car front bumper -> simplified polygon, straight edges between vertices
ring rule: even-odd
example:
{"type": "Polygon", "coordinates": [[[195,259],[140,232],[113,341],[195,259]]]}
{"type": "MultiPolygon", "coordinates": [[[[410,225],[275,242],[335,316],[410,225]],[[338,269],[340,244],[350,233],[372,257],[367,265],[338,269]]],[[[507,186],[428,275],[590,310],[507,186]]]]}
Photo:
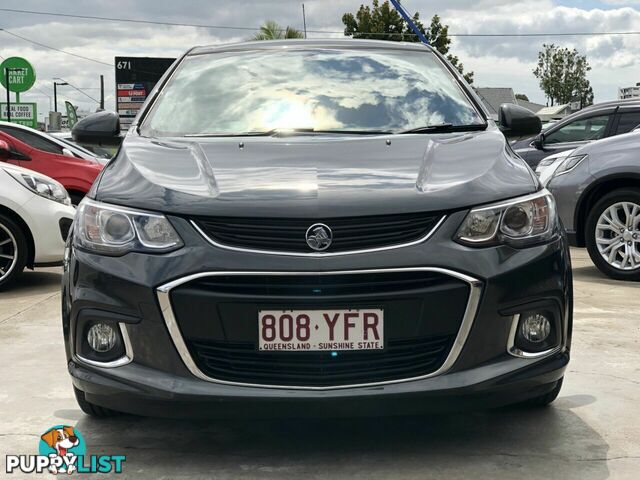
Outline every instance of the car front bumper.
{"type": "Polygon", "coordinates": [[[69,205],[65,205],[33,194],[31,199],[22,206],[22,215],[31,232],[34,243],[34,266],[58,265],[62,262],[66,239],[75,214],[75,208],[69,205]]]}
{"type": "MultiPolygon", "coordinates": [[[[560,236],[550,243],[519,250],[504,246],[478,249],[462,246],[450,240],[467,212],[459,212],[450,216],[427,242],[384,252],[321,258],[307,258],[228,251],[209,244],[184,219],[170,218],[184,240],[185,248],[159,256],[130,253],[123,257],[106,257],[72,249],[63,280],[63,321],[69,370],[75,386],[94,404],[126,412],[162,416],[218,416],[236,410],[269,416],[281,410],[284,414],[294,415],[325,410],[329,414],[394,414],[504,405],[547,393],[563,375],[569,359],[572,312],[570,261],[565,236],[560,236]],[[461,342],[453,358],[449,356],[441,369],[430,374],[363,384],[316,388],[244,382],[221,381],[203,373],[189,358],[167,318],[172,299],[162,294],[162,287],[195,276],[219,272],[288,272],[310,276],[373,270],[377,272],[420,269],[440,270],[474,280],[477,284],[477,300],[464,336],[462,324],[455,340],[461,342]],[[88,311],[119,322],[126,335],[126,355],[120,361],[104,364],[84,360],[76,352],[76,344],[82,340],[76,332],[77,320],[88,311]],[[526,311],[540,304],[557,304],[559,336],[557,345],[538,356],[516,356],[511,350],[513,325],[517,320],[517,312],[526,311]]],[[[427,315],[434,325],[447,314],[447,298],[427,315]]],[[[353,302],[342,297],[339,304],[347,309],[353,302]]],[[[286,305],[288,300],[279,298],[280,304],[286,305]]],[[[252,316],[257,319],[258,303],[252,316]]],[[[362,301],[354,294],[354,303],[362,301]]]]}
{"type": "Polygon", "coordinates": [[[562,377],[569,361],[569,353],[564,350],[542,360],[533,362],[522,359],[507,359],[467,370],[423,380],[378,386],[320,391],[271,389],[232,386],[208,383],[193,377],[176,376],[132,363],[109,371],[86,366],[72,360],[68,367],[75,387],[82,391],[89,402],[118,411],[147,416],[186,418],[240,416],[249,414],[258,417],[354,416],[401,415],[493,408],[515,403],[548,393],[562,377]]]}

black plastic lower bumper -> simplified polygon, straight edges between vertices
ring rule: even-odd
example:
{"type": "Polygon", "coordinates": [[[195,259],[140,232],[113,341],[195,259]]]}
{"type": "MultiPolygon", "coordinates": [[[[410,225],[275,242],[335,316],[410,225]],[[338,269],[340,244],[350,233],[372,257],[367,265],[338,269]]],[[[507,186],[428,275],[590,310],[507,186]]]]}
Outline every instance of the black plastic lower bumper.
{"type": "Polygon", "coordinates": [[[549,392],[562,377],[569,360],[569,352],[562,352],[523,367],[512,369],[528,362],[513,358],[467,371],[430,379],[365,388],[322,391],[270,389],[231,386],[173,377],[166,375],[149,377],[148,369],[133,365],[118,368],[117,372],[85,366],[70,362],[69,371],[77,388],[83,391],[89,402],[118,411],[141,415],[164,417],[201,417],[250,416],[258,418],[278,417],[406,415],[498,407],[523,401],[549,392]]]}

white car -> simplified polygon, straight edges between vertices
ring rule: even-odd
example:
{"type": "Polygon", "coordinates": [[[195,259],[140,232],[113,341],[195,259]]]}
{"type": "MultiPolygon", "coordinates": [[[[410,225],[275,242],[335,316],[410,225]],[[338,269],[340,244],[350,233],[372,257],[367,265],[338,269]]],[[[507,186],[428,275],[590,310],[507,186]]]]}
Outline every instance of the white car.
{"type": "Polygon", "coordinates": [[[550,155],[541,160],[536,167],[535,173],[537,174],[543,186],[546,186],[553,176],[556,170],[565,159],[570,156],[575,149],[567,150],[550,155]]]}
{"type": "MultiPolygon", "coordinates": [[[[62,185],[51,178],[24,168],[0,162],[0,290],[4,288],[22,272],[25,267],[48,266],[62,263],[66,238],[69,232],[75,213],[75,208],[71,206],[70,197],[62,185]]],[[[0,160],[8,145],[0,140],[0,160]]]]}

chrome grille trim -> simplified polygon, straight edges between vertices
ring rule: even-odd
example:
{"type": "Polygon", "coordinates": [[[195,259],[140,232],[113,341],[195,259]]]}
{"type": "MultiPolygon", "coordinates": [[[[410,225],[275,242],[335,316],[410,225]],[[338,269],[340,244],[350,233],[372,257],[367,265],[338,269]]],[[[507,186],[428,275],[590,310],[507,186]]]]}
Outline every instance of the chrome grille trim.
{"type": "Polygon", "coordinates": [[[465,344],[475,318],[480,301],[482,289],[482,282],[468,275],[439,267],[412,267],[406,268],[358,270],[318,272],[252,271],[233,271],[203,272],[191,275],[172,281],[157,288],[156,293],[163,318],[173,342],[184,364],[195,377],[208,382],[236,386],[281,389],[308,390],[333,390],[351,388],[379,386],[426,379],[446,373],[454,364],[458,358],[465,344]],[[205,277],[214,276],[289,276],[312,275],[342,275],[392,273],[399,272],[432,272],[450,276],[468,283],[470,290],[466,307],[460,327],[450,351],[442,366],[434,372],[416,377],[358,384],[333,386],[292,386],[260,384],[237,382],[215,379],[204,374],[197,366],[190,353],[181,333],[171,305],[170,296],[171,290],[188,282],[205,277]]]}
{"type": "Polygon", "coordinates": [[[302,252],[280,251],[254,249],[242,247],[236,247],[225,244],[219,243],[204,232],[197,224],[194,220],[189,221],[196,230],[207,242],[216,247],[237,252],[254,253],[272,255],[307,257],[327,257],[348,255],[372,253],[413,246],[425,242],[434,235],[437,230],[446,220],[447,216],[443,215],[430,231],[424,236],[413,241],[400,244],[358,250],[354,250],[335,252],[302,252]]]}

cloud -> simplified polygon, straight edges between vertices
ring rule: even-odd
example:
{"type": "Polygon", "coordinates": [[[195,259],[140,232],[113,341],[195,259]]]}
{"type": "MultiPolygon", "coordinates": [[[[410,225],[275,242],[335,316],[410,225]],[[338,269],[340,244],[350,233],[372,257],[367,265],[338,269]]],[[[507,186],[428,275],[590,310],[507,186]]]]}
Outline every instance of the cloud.
{"type": "MultiPolygon", "coordinates": [[[[544,42],[576,48],[587,55],[593,69],[589,75],[598,101],[615,98],[618,86],[636,84],[640,59],[640,35],[623,36],[559,37],[453,37],[452,50],[464,64],[466,69],[475,71],[478,86],[510,86],[538,101],[545,99],[531,73],[544,42]]],[[[419,11],[424,22],[437,12],[454,33],[571,32],[640,31],[640,12],[636,7],[640,0],[608,0],[580,2],[581,8],[562,6],[555,0],[406,0],[404,4],[410,12],[419,11]]],[[[252,35],[252,31],[139,24],[0,12],[0,27],[36,41],[111,64],[115,56],[177,56],[192,46],[245,40],[252,35]]],[[[55,10],[50,0],[4,0],[2,8],[65,12],[110,17],[135,18],[161,21],[233,26],[258,26],[267,19],[274,19],[281,24],[302,29],[301,0],[254,0],[241,2],[230,0],[193,0],[187,3],[156,0],[80,0],[55,10]]],[[[97,98],[100,73],[105,76],[107,108],[114,108],[114,69],[109,67],[38,47],[0,32],[0,55],[6,57],[14,55],[25,56],[35,65],[38,79],[35,88],[23,96],[24,101],[38,101],[40,112],[48,112],[54,77],[61,77],[80,87],[92,87],[86,93],[97,98]]],[[[309,33],[310,37],[342,36],[342,13],[355,10],[368,0],[305,0],[308,28],[332,33],[309,33]]],[[[60,87],[60,100],[69,99],[83,108],[94,110],[98,104],[69,87],[60,87]]]]}
{"type": "Polygon", "coordinates": [[[640,5],[640,0],[603,0],[603,3],[611,5],[640,5]]]}
{"type": "MultiPolygon", "coordinates": [[[[542,101],[543,97],[531,72],[535,65],[537,55],[544,43],[551,43],[576,49],[586,55],[592,67],[589,77],[593,85],[597,101],[615,98],[619,86],[635,84],[638,80],[637,69],[640,59],[640,35],[608,35],[604,36],[530,37],[479,38],[469,37],[455,37],[453,47],[468,69],[476,70],[476,84],[484,86],[518,86],[515,90],[523,90],[530,98],[542,101]]],[[[640,31],[640,11],[627,7],[608,10],[598,9],[587,10],[553,5],[549,1],[527,3],[516,9],[504,6],[466,16],[460,11],[449,11],[443,19],[451,25],[451,32],[472,33],[489,30],[495,33],[529,32],[534,33],[557,32],[607,32],[640,31]]]]}

